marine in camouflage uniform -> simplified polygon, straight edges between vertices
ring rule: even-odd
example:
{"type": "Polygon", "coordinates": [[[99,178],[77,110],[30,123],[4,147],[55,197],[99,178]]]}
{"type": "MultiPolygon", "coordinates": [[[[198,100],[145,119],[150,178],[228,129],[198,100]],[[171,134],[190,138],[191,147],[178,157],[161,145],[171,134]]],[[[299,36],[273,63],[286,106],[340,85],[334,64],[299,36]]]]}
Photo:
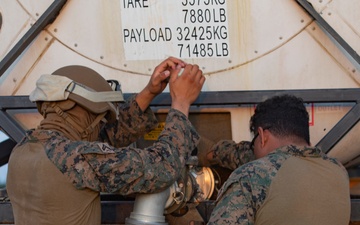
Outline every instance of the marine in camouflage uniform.
{"type": "MultiPolygon", "coordinates": [[[[101,215],[100,192],[114,193],[125,195],[136,193],[149,193],[161,190],[171,185],[177,178],[191,152],[196,146],[199,140],[198,134],[188,119],[186,113],[175,108],[170,109],[166,121],[166,125],[154,145],[144,149],[128,146],[138,138],[151,130],[157,123],[155,116],[149,107],[144,112],[134,97],[118,106],[119,120],[108,122],[97,136],[91,138],[91,131],[86,139],[72,138],[78,134],[74,131],[68,131],[72,124],[63,125],[67,122],[64,118],[77,118],[84,123],[90,124],[99,114],[85,113],[85,108],[75,105],[70,110],[59,113],[52,112],[56,105],[46,106],[46,104],[41,104],[41,112],[48,111],[38,129],[27,131],[25,137],[14,149],[10,157],[7,182],[7,188],[12,205],[16,224],[50,224],[99,225],[101,221],[101,215]],[[107,142],[90,141],[99,137],[105,138],[107,142]],[[59,117],[65,113],[69,115],[59,117]]],[[[198,84],[186,83],[199,91],[204,81],[202,77],[202,81],[198,84]]],[[[73,101],[67,100],[59,104],[63,109],[73,101]]],[[[86,130],[100,130],[99,124],[86,130]]],[[[197,73],[195,81],[199,81],[201,74],[197,73]]]]}
{"type": "MultiPolygon", "coordinates": [[[[293,224],[334,225],[348,225],[350,218],[350,203],[349,182],[347,172],[340,162],[324,154],[320,149],[306,145],[295,145],[291,144],[280,146],[261,157],[256,157],[254,152],[259,151],[262,139],[258,141],[257,146],[252,147],[252,143],[244,141],[239,143],[229,140],[217,142],[211,149],[212,158],[210,163],[234,170],[219,192],[216,203],[208,224],[219,224],[268,225],[293,224]]],[[[265,124],[270,121],[260,117],[267,107],[272,107],[265,104],[265,106],[259,105],[252,120],[253,131],[259,127],[270,127],[265,124]]],[[[287,97],[279,98],[280,104],[270,98],[269,102],[275,107],[289,109],[282,111],[278,109],[275,113],[294,113],[294,120],[299,118],[297,111],[290,108],[286,101],[287,97]]],[[[286,120],[291,120],[291,116],[286,115],[286,120]]],[[[256,134],[253,142],[258,138],[256,134]]],[[[293,102],[293,98],[288,98],[293,102]]]]}

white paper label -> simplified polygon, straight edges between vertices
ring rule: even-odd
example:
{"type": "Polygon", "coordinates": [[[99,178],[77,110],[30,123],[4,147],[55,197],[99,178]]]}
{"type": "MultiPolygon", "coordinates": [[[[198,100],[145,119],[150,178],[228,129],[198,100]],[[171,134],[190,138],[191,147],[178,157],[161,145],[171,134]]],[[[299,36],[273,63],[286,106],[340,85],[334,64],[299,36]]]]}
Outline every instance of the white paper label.
{"type": "Polygon", "coordinates": [[[229,35],[227,7],[226,0],[121,0],[121,12],[123,43],[125,51],[125,60],[146,60],[163,59],[169,56],[181,58],[226,58],[230,57],[229,35]]]}

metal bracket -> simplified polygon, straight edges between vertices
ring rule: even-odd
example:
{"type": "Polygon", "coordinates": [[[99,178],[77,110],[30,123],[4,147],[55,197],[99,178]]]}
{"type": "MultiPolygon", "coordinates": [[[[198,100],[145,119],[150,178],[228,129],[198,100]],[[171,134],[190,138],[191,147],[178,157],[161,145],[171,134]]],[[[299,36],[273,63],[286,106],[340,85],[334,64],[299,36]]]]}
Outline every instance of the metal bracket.
{"type": "Polygon", "coordinates": [[[360,63],[360,57],[354,49],[336,32],[322,17],[312,6],[308,1],[304,0],[296,0],[299,5],[306,11],[307,11],[310,16],[317,21],[317,23],[327,31],[338,43],[359,65],[360,63]]]}
{"type": "Polygon", "coordinates": [[[56,18],[67,1],[68,0],[55,0],[28,31],[25,34],[10,51],[3,59],[0,63],[0,78],[7,69],[8,69],[17,58],[37,36],[47,25],[52,23],[56,18]]]}

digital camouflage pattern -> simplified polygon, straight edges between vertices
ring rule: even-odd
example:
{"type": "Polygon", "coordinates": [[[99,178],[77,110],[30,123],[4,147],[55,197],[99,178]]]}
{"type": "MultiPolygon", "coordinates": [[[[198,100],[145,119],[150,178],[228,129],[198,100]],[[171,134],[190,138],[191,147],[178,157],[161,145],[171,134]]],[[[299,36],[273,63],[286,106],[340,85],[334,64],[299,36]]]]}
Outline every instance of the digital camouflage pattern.
{"type": "MultiPolygon", "coordinates": [[[[234,166],[244,164],[235,170],[224,184],[219,192],[215,207],[212,213],[208,224],[242,224],[247,225],[258,224],[255,220],[258,212],[263,205],[269,194],[270,186],[277,175],[280,169],[289,158],[294,157],[305,159],[306,158],[321,158],[325,161],[329,161],[331,165],[336,165],[335,167],[343,176],[347,178],[347,173],[344,167],[336,160],[328,157],[320,149],[313,147],[307,147],[287,146],[280,148],[260,159],[246,163],[245,160],[251,160],[252,156],[249,152],[248,142],[243,142],[236,144],[231,141],[225,141],[220,143],[213,148],[219,161],[224,165],[234,166]],[[230,152],[233,151],[233,155],[229,157],[224,157],[225,152],[230,152]],[[234,151],[230,148],[236,148],[238,151],[234,151]]],[[[348,193],[347,190],[340,195],[346,199],[348,193]]],[[[270,223],[271,219],[263,224],[281,224],[279,223],[270,223]]],[[[344,208],[349,211],[348,205],[345,204],[345,207],[339,206],[344,208]]],[[[297,194],[293,192],[293,197],[297,194]]]]}
{"type": "Polygon", "coordinates": [[[16,224],[91,225],[97,225],[101,223],[101,204],[100,193],[104,192],[125,195],[136,193],[147,193],[161,190],[171,185],[179,176],[189,156],[198,143],[200,138],[193,126],[185,115],[179,111],[171,109],[168,114],[165,127],[158,139],[153,145],[145,149],[138,149],[131,143],[157,125],[157,120],[150,107],[143,113],[133,97],[129,101],[120,105],[120,121],[106,126],[101,136],[109,143],[103,142],[74,141],[60,131],[49,129],[41,129],[29,130],[21,142],[14,148],[10,157],[7,180],[7,189],[11,201],[16,224]]]}
{"type": "MultiPolygon", "coordinates": [[[[46,130],[42,130],[28,131],[25,139],[18,145],[23,145],[29,142],[41,142],[45,148],[46,153],[48,157],[54,164],[73,184],[78,189],[88,188],[95,191],[102,192],[116,192],[124,195],[139,192],[149,192],[164,188],[170,185],[176,180],[185,164],[191,152],[196,146],[199,140],[199,135],[185,115],[175,109],[171,109],[168,114],[165,127],[159,137],[159,141],[152,146],[145,149],[139,149],[132,147],[127,147],[117,148],[102,142],[96,142],[74,141],[70,140],[58,132],[46,130]]],[[[155,117],[151,111],[142,112],[133,99],[129,104],[122,104],[121,117],[118,123],[107,126],[106,140],[117,146],[126,146],[153,128],[157,123],[155,117]]]]}
{"type": "Polygon", "coordinates": [[[255,156],[252,149],[250,147],[250,142],[246,141],[242,141],[238,143],[232,140],[221,140],[214,145],[211,149],[213,152],[213,159],[211,160],[211,164],[215,164],[228,169],[233,170],[246,163],[255,160],[255,156]]]}
{"type": "Polygon", "coordinates": [[[115,147],[122,147],[127,146],[135,141],[140,137],[153,129],[157,126],[157,121],[154,114],[149,108],[143,112],[138,106],[134,95],[125,103],[121,103],[119,106],[119,120],[115,122],[110,124],[106,124],[105,129],[102,130],[99,141],[106,142],[115,147]]]}

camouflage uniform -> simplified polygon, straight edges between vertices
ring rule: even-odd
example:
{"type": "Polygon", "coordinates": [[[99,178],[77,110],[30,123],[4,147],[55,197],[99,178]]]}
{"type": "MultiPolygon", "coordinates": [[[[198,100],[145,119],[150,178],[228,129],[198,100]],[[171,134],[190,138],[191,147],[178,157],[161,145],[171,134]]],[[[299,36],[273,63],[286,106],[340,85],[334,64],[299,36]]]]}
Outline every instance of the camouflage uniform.
{"type": "Polygon", "coordinates": [[[244,141],[237,143],[231,140],[222,140],[213,145],[211,150],[213,153],[213,159],[211,160],[211,164],[215,164],[228,169],[233,170],[246,163],[255,160],[255,156],[250,146],[250,142],[244,141]]]}
{"type": "MultiPolygon", "coordinates": [[[[27,132],[25,138],[14,148],[9,161],[7,187],[14,212],[16,224],[84,224],[88,225],[101,223],[100,192],[114,192],[124,195],[140,192],[144,193],[166,188],[174,182],[184,166],[187,159],[199,140],[198,134],[186,116],[175,109],[171,109],[168,114],[165,127],[154,145],[146,149],[139,149],[132,147],[115,148],[106,143],[100,142],[72,141],[59,132],[48,130],[31,130],[27,132]]],[[[143,113],[133,98],[129,103],[122,104],[121,117],[118,124],[112,124],[106,127],[106,135],[102,134],[108,142],[116,146],[125,146],[152,129],[158,122],[149,108],[143,113]]]]}
{"type": "Polygon", "coordinates": [[[236,143],[232,141],[223,141],[214,146],[214,158],[223,166],[229,168],[239,167],[233,172],[220,190],[216,204],[208,224],[221,224],[272,225],[288,224],[344,225],[349,224],[350,216],[350,200],[348,175],[344,167],[336,160],[327,156],[320,150],[314,147],[285,146],[277,149],[263,158],[246,163],[246,161],[254,158],[247,142],[236,143]]]}

